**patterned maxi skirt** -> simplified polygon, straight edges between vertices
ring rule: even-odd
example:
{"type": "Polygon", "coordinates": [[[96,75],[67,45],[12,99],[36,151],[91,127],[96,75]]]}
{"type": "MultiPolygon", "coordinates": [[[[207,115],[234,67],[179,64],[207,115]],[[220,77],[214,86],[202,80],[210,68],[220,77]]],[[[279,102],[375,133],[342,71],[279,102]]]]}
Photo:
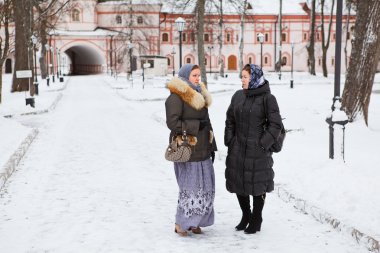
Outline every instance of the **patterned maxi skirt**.
{"type": "Polygon", "coordinates": [[[213,165],[211,159],[198,162],[174,162],[174,168],[179,189],[178,205],[176,215],[176,224],[179,224],[183,230],[187,230],[192,227],[204,227],[212,225],[214,222],[214,212],[213,205],[215,194],[215,177],[213,165]]]}

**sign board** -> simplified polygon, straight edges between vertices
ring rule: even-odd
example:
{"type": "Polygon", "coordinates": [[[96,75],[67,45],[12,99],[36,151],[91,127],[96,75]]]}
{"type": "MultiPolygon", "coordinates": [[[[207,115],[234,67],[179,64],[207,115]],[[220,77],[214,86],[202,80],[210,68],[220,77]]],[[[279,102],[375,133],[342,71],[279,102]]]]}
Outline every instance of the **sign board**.
{"type": "Polygon", "coordinates": [[[143,68],[149,68],[151,66],[150,63],[144,63],[143,66],[143,68]]]}
{"type": "Polygon", "coordinates": [[[32,70],[20,70],[16,71],[16,78],[31,78],[32,76],[32,70]]]}
{"type": "Polygon", "coordinates": [[[49,67],[52,67],[54,65],[50,64],[49,63],[49,67]]]}

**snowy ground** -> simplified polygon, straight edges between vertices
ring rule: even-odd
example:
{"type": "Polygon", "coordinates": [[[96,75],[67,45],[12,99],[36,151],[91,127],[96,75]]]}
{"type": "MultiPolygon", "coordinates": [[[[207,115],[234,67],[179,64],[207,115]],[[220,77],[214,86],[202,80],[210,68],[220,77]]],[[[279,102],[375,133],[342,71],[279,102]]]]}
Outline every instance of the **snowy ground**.
{"type": "MultiPolygon", "coordinates": [[[[219,149],[215,165],[216,178],[215,225],[204,229],[204,235],[192,235],[188,238],[179,238],[174,232],[174,218],[177,196],[177,188],[171,163],[164,160],[163,155],[168,133],[165,123],[164,100],[169,92],[163,87],[167,78],[147,79],[143,90],[140,77],[135,78],[133,85],[124,78],[115,79],[105,76],[93,76],[71,77],[64,91],[45,92],[49,98],[37,100],[41,107],[49,108],[59,93],[64,94],[55,109],[48,113],[37,115],[17,116],[27,108],[8,106],[14,99],[13,95],[0,106],[0,115],[16,115],[11,119],[0,118],[0,151],[5,151],[5,159],[1,152],[0,168],[32,127],[38,128],[40,132],[16,171],[1,191],[0,204],[0,252],[188,252],[212,250],[216,252],[230,252],[234,250],[266,252],[368,252],[363,246],[359,245],[350,237],[314,220],[311,216],[300,212],[278,198],[276,194],[269,194],[264,211],[264,221],[261,233],[248,236],[233,229],[241,217],[235,196],[226,191],[224,185],[224,163],[226,149],[223,145],[223,136],[225,112],[234,91],[241,86],[237,76],[233,75],[227,79],[211,81],[210,87],[214,100],[210,113],[219,149]]],[[[332,77],[327,80],[302,73],[295,74],[295,89],[289,89],[289,80],[286,72],[281,82],[275,74],[267,74],[273,92],[277,97],[286,128],[292,130],[287,136],[284,150],[275,156],[275,182],[295,195],[328,212],[338,219],[379,240],[380,236],[380,196],[377,184],[380,179],[378,168],[380,157],[375,155],[380,134],[380,94],[374,93],[371,100],[369,129],[361,120],[346,126],[346,161],[344,164],[337,148],[335,161],[328,159],[328,126],[324,119],[330,112],[333,92],[332,77]]],[[[380,90],[378,82],[373,90],[380,90]]],[[[336,130],[336,135],[341,136],[341,130],[336,130]]]]}

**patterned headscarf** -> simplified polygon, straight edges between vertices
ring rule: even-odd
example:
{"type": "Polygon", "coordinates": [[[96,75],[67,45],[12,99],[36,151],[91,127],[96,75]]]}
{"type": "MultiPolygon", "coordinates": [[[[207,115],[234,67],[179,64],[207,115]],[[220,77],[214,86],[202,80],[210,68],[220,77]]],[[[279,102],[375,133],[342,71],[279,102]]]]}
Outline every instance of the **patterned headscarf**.
{"type": "Polygon", "coordinates": [[[197,65],[191,64],[184,64],[180,69],[178,73],[179,78],[180,78],[184,81],[191,87],[198,92],[201,92],[201,87],[193,84],[189,81],[190,74],[192,70],[193,67],[197,65]]]}
{"type": "Polygon", "coordinates": [[[246,64],[250,66],[251,73],[251,77],[249,83],[248,89],[255,89],[259,87],[265,83],[265,79],[264,78],[262,69],[258,65],[252,64],[246,64]]]}

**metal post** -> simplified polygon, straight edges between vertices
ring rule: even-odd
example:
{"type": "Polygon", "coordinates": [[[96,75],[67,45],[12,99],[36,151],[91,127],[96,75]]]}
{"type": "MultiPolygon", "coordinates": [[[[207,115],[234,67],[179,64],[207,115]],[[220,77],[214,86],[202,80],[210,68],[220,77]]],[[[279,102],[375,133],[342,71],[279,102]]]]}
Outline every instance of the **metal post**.
{"type": "Polygon", "coordinates": [[[38,95],[39,95],[38,85],[37,74],[37,68],[36,51],[36,45],[34,41],[33,43],[34,59],[34,82],[35,94],[38,95]]]}
{"type": "MultiPolygon", "coordinates": [[[[335,103],[337,100],[341,100],[340,95],[340,79],[341,57],[341,49],[342,27],[342,4],[343,0],[337,0],[336,21],[336,31],[335,54],[335,69],[334,92],[333,103],[331,107],[333,113],[335,109],[335,103]]],[[[333,128],[334,123],[331,115],[331,118],[327,118],[326,121],[329,125],[329,158],[334,160],[334,126],[333,128]]]]}
{"type": "Polygon", "coordinates": [[[50,48],[48,44],[46,44],[45,47],[47,53],[46,54],[47,70],[47,79],[46,77],[47,82],[47,86],[49,86],[50,79],[49,76],[49,67],[50,69],[49,62],[49,56],[50,48]]]}
{"type": "Polygon", "coordinates": [[[182,31],[179,31],[179,63],[180,63],[179,65],[181,69],[182,66],[182,31]]]}
{"type": "Polygon", "coordinates": [[[260,53],[261,57],[261,69],[263,66],[263,54],[262,56],[263,52],[263,44],[264,43],[260,42],[261,46],[261,55],[260,53]]]}
{"type": "Polygon", "coordinates": [[[293,64],[294,60],[293,62],[294,56],[294,44],[292,41],[291,45],[292,53],[291,69],[291,77],[290,84],[290,88],[293,88],[293,84],[294,86],[293,82],[294,78],[293,80],[293,64]]]}
{"type": "Polygon", "coordinates": [[[55,78],[54,71],[55,70],[54,65],[54,48],[52,47],[50,47],[51,51],[51,55],[52,69],[51,73],[52,75],[52,79],[53,83],[55,82],[55,78]]]}
{"type": "Polygon", "coordinates": [[[172,65],[173,63],[173,78],[175,75],[175,59],[174,55],[176,54],[175,50],[174,46],[171,53],[173,56],[172,60],[173,59],[172,65]]]}
{"type": "Polygon", "coordinates": [[[58,48],[55,49],[56,58],[55,56],[56,61],[56,65],[57,67],[56,72],[57,80],[59,80],[59,65],[58,52],[58,48]]]}

